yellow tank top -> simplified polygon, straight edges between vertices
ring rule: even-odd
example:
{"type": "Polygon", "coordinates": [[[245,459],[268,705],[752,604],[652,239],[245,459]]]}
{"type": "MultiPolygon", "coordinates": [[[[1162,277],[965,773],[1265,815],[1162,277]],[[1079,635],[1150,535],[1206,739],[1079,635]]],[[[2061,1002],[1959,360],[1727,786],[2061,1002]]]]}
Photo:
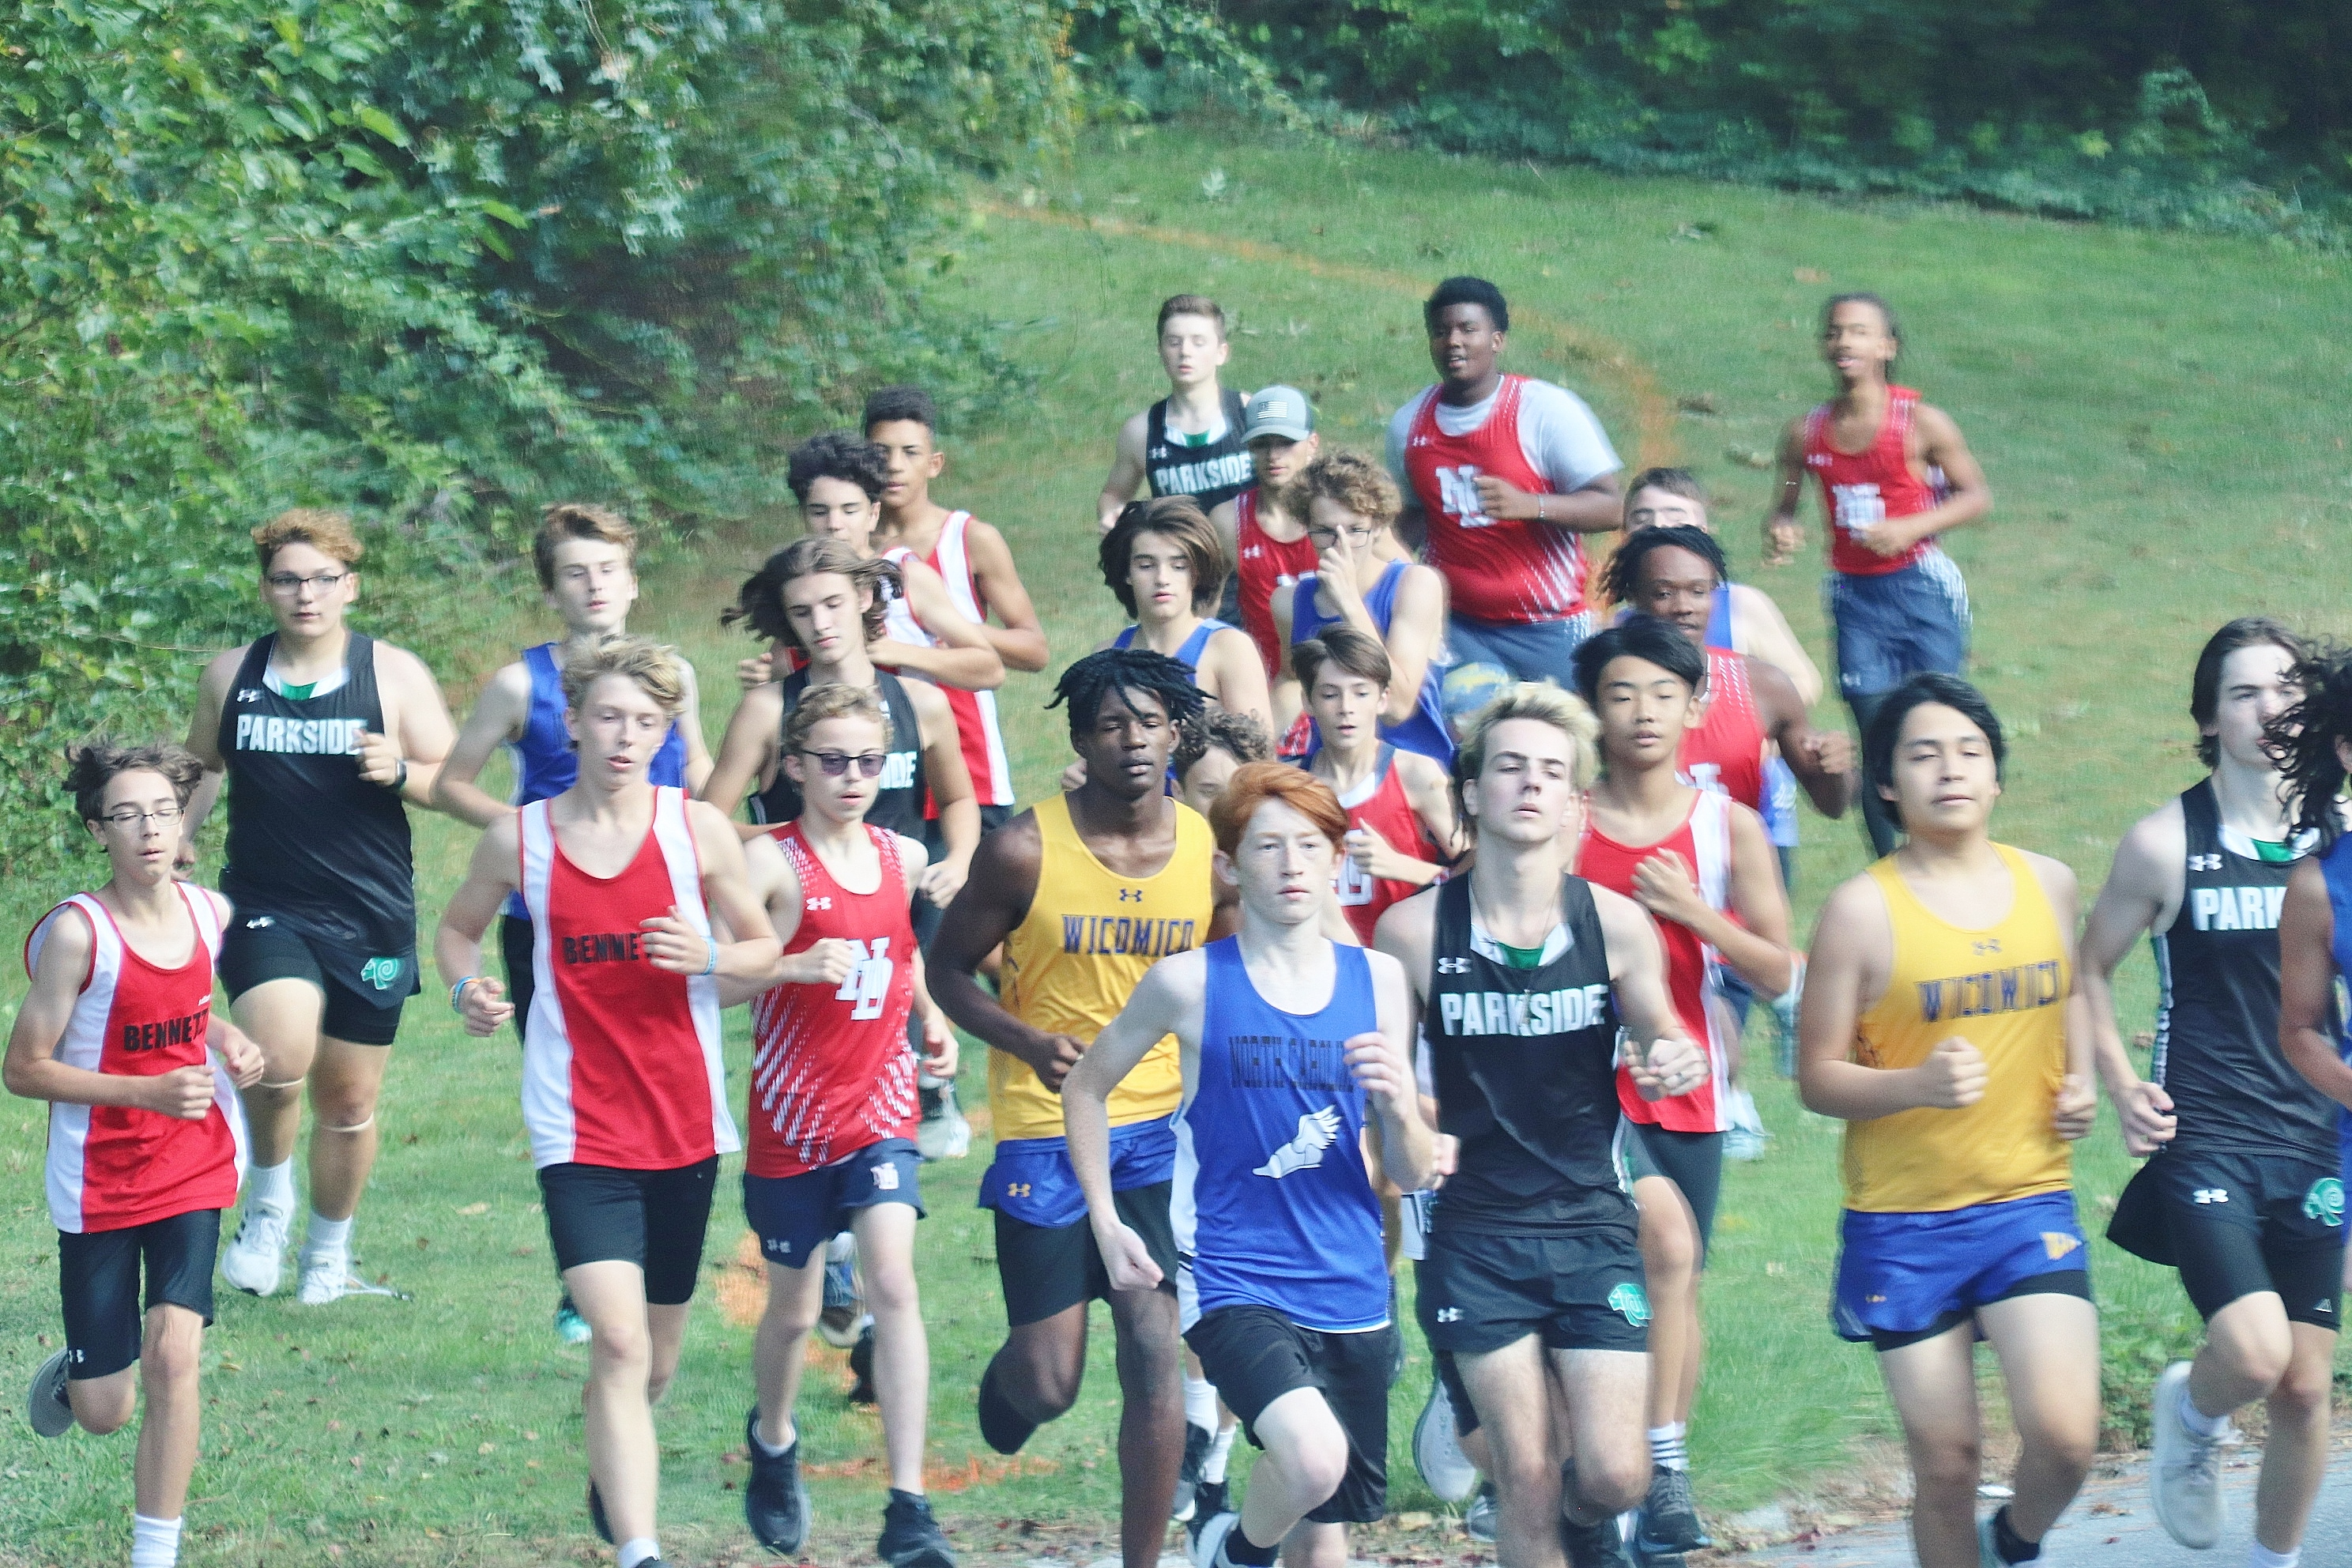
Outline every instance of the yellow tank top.
{"type": "Polygon", "coordinates": [[[2015,888],[2012,906],[2003,921],[1984,930],[1958,929],[1931,913],[1908,888],[1891,856],[1869,868],[1886,902],[1894,937],[1894,966],[1885,993],[1861,1016],[1853,1059],[1873,1067],[1897,1069],[1917,1065],[1944,1039],[1959,1035],[1978,1048],[1987,1063],[1986,1094],[1965,1110],[1916,1109],[1847,1126],[1842,1160],[1849,1209],[1877,1212],[1940,1212],[2066,1189],[2070,1184],[2069,1148],[2053,1128],[2054,1099],[2065,1072],[2064,1004],[2070,986],[2063,933],[2037,876],[2021,852],[1995,844],[2015,888]]]}
{"type": "MultiPolygon", "coordinates": [[[[1090,1042],[1118,1014],[1145,972],[1160,958],[1205,942],[1212,917],[1212,836],[1203,817],[1177,802],[1176,845],[1158,873],[1142,879],[1119,878],[1093,857],[1072,824],[1066,796],[1056,794],[1034,807],[1043,848],[1036,889],[1026,917],[1005,941],[1001,997],[1007,1011],[1034,1027],[1090,1042]]],[[[1061,1099],[1045,1088],[1031,1067],[1005,1051],[989,1053],[989,1100],[997,1140],[1060,1137],[1066,1132],[1061,1099]]],[[[1178,1041],[1171,1034],[1157,1043],[1111,1095],[1108,1110],[1113,1126],[1171,1115],[1181,1101],[1181,1077],[1178,1041]]]]}

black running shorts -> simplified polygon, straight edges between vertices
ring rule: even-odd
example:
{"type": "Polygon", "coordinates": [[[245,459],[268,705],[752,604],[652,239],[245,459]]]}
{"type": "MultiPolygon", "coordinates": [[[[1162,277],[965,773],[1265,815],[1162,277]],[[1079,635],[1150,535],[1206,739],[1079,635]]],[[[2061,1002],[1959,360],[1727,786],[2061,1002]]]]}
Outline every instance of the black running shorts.
{"type": "Polygon", "coordinates": [[[1217,1309],[1202,1316],[1183,1337],[1227,1407],[1234,1412],[1254,1446],[1265,1447],[1253,1427],[1259,1415],[1277,1398],[1301,1388],[1318,1389],[1348,1437],[1347,1472],[1336,1491],[1305,1516],[1315,1523],[1369,1523],[1385,1517],[1389,1373],[1398,1331],[1395,1324],[1360,1332],[1326,1332],[1302,1328],[1269,1307],[1244,1305],[1217,1309]]]}
{"type": "Polygon", "coordinates": [[[1465,1232],[1445,1225],[1441,1204],[1439,1223],[1418,1276],[1418,1316],[1431,1348],[1460,1354],[1486,1354],[1536,1334],[1546,1349],[1645,1352],[1650,1312],[1637,1236],[1632,1226],[1598,1228],[1564,1236],[1494,1235],[1465,1232]]]}
{"type": "Polygon", "coordinates": [[[650,1305],[681,1305],[694,1296],[719,1163],[716,1156],[693,1164],[667,1170],[635,1170],[573,1163],[547,1166],[537,1172],[552,1248],[560,1272],[592,1262],[618,1261],[637,1264],[644,1271],[646,1301],[650,1305]]]}
{"type": "Polygon", "coordinates": [[[58,1263],[69,1381],[103,1378],[134,1364],[140,1357],[145,1311],[165,1304],[196,1313],[208,1327],[214,1313],[213,1277],[220,1233],[220,1211],[205,1209],[110,1231],[58,1234],[58,1263]]]}
{"type": "Polygon", "coordinates": [[[1631,1177],[1635,1182],[1646,1177],[1662,1177],[1674,1183],[1681,1191],[1697,1223],[1700,1268],[1704,1268],[1720,1193],[1724,1135],[1719,1132],[1676,1131],[1628,1120],[1622,1121],[1631,1177]]]}
{"type": "Polygon", "coordinates": [[[2106,1231],[2109,1241],[2148,1261],[2176,1268],[2189,1299],[2205,1320],[2249,1293],[2277,1292],[2291,1321],[2338,1330],[2346,1245],[2344,1187],[2340,1173],[2326,1162],[2286,1152],[2263,1154],[2174,1145],[2149,1158],[2126,1186],[2106,1231]]]}
{"type": "MultiPolygon", "coordinates": [[[[994,1211],[997,1265],[1010,1328],[1044,1321],[1080,1303],[1110,1296],[1109,1281],[1087,1218],[1067,1226],[1048,1227],[1030,1225],[998,1210],[994,1211]]],[[[1178,1263],[1169,1208],[1172,1183],[1161,1182],[1114,1193],[1118,1216],[1141,1237],[1162,1275],[1160,1289],[1175,1292],[1178,1263]]]]}
{"type": "Polygon", "coordinates": [[[763,1258],[780,1267],[800,1268],[822,1261],[831,1237],[851,1228],[856,1211],[885,1204],[904,1204],[922,1216],[919,1175],[920,1157],[910,1139],[894,1138],[881,1141],[816,1169],[784,1177],[764,1177],[746,1172],[741,1178],[745,1220],[760,1239],[763,1258]]]}
{"type": "Polygon", "coordinates": [[[418,989],[414,949],[385,961],[397,961],[405,981],[389,983],[373,997],[353,987],[343,977],[349,953],[328,951],[330,945],[271,916],[238,910],[226,925],[218,966],[221,981],[232,1002],[263,984],[288,978],[306,981],[320,991],[324,1003],[320,1027],[322,1036],[355,1045],[388,1047],[395,1039],[405,1000],[418,989]]]}

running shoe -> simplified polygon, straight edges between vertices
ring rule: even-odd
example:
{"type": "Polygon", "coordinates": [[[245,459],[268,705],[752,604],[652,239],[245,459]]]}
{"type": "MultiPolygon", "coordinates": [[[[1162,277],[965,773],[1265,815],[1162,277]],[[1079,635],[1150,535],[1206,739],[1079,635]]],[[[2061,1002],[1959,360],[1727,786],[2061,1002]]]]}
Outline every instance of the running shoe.
{"type": "Polygon", "coordinates": [[[1580,1525],[1563,1514],[1559,1524],[1562,1546],[1571,1568],[1635,1568],[1626,1553],[1622,1532],[1618,1520],[1614,1515],[1591,1525],[1580,1525]]]}
{"type": "Polygon", "coordinates": [[[562,1296],[553,1314],[552,1324],[555,1334],[563,1345],[578,1346],[589,1343],[593,1338],[593,1331],[566,1290],[562,1296]]]}
{"type": "Polygon", "coordinates": [[[894,1568],[957,1568],[957,1560],[924,1495],[891,1489],[886,1504],[884,1524],[876,1547],[877,1555],[894,1568]]]}
{"type": "Polygon", "coordinates": [[[301,1256],[297,1299],[302,1305],[327,1305],[349,1296],[369,1295],[407,1300],[405,1294],[389,1287],[366,1280],[354,1273],[348,1247],[314,1253],[307,1251],[301,1256]]]}
{"type": "Polygon", "coordinates": [[[879,1402],[873,1378],[875,1339],[872,1321],[868,1317],[850,1351],[847,1362],[855,1381],[847,1395],[847,1403],[859,1405],[874,1405],[879,1402]]]}
{"type": "Polygon", "coordinates": [[[1210,1429],[1187,1421],[1185,1441],[1171,1514],[1173,1522],[1185,1523],[1194,1519],[1196,1497],[1206,1457],[1214,1440],[1214,1433],[1210,1429]]]}
{"type": "Polygon", "coordinates": [[[45,1361],[37,1373],[28,1390],[27,1412],[29,1423],[37,1435],[45,1437],[59,1436],[71,1427],[75,1421],[67,1393],[69,1351],[61,1349],[45,1361]]]}
{"type": "Polygon", "coordinates": [[[920,1118],[915,1139],[918,1152],[926,1162],[959,1159],[968,1155],[972,1131],[960,1106],[953,1079],[938,1079],[928,1073],[919,1073],[918,1079],[920,1118]]]}
{"type": "Polygon", "coordinates": [[[1709,1548],[1713,1543],[1696,1515],[1687,1472],[1656,1465],[1646,1498],[1641,1510],[1634,1543],[1637,1553],[1644,1558],[1673,1556],[1709,1548]]]}
{"type": "Polygon", "coordinates": [[[1429,1395],[1413,1428],[1412,1453],[1416,1468],[1433,1494],[1445,1503],[1457,1504],[1471,1496],[1478,1485],[1478,1472],[1461,1447],[1454,1412],[1444,1378],[1433,1375],[1429,1395]]]}
{"type": "Polygon", "coordinates": [[[801,1475],[797,1436],[782,1455],[770,1455],[761,1447],[757,1430],[759,1412],[755,1405],[747,1416],[745,1447],[751,1473],[744,1493],[745,1516],[751,1533],[768,1550],[787,1555],[796,1553],[807,1536],[810,1514],[808,1493],[801,1475]]]}
{"type": "Polygon", "coordinates": [[[993,1385],[994,1364],[992,1361],[981,1378],[977,1392],[978,1425],[983,1438],[995,1452],[1008,1456],[1018,1452],[1035,1430],[1035,1425],[1024,1418],[993,1385]]]}
{"type": "Polygon", "coordinates": [[[1223,1511],[1209,1519],[1191,1542],[1189,1556],[1194,1568],[1232,1568],[1223,1550],[1225,1541],[1239,1525],[1239,1514],[1229,1510],[1223,1511]]]}
{"type": "Polygon", "coordinates": [[[2227,1426],[2212,1437],[2201,1437],[2189,1429],[2182,1417],[2191,1364],[2182,1361],[2169,1365],[2158,1381],[2153,1398],[2153,1450],[2149,1469],[2151,1500],[2158,1522],[2178,1543],[2193,1550],[2211,1549],[2217,1542],[2228,1520],[2227,1501],[2219,1484],[2220,1451],[2231,1434],[2227,1426]]]}
{"type": "Polygon", "coordinates": [[[1478,1487],[1464,1516],[1464,1531],[1473,1540],[1490,1544],[1496,1540],[1498,1531],[1496,1494],[1491,1482],[1483,1482],[1478,1487]]]}
{"type": "Polygon", "coordinates": [[[1226,1480],[1201,1481],[1195,1493],[1193,1515],[1185,1524],[1188,1552],[1208,1523],[1223,1514],[1234,1511],[1229,1505],[1226,1480]]]}
{"type": "Polygon", "coordinates": [[[282,1281],[284,1257],[289,1242],[290,1214],[280,1213],[258,1203],[249,1203],[243,1212],[236,1233],[219,1258],[220,1273],[233,1288],[264,1298],[276,1294],[282,1281]]]}

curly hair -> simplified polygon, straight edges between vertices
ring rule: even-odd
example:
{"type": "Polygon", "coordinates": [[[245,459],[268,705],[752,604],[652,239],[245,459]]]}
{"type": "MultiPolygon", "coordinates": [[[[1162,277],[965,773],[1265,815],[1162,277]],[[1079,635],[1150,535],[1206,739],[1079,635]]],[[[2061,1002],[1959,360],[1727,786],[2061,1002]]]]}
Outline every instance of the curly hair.
{"type": "Polygon", "coordinates": [[[354,569],[365,552],[347,513],[336,510],[298,507],[282,512],[251,532],[261,571],[268,574],[278,552],[290,544],[304,543],[354,569]]]}
{"type": "Polygon", "coordinates": [[[124,746],[100,736],[68,747],[65,753],[68,766],[65,786],[73,795],[77,816],[84,822],[94,823],[103,818],[105,789],[114,777],[130,771],[153,771],[172,784],[178,804],[184,808],[203,773],[202,763],[181,745],[164,741],[124,746]]]}
{"type": "Polygon", "coordinates": [[[1314,500],[1326,500],[1350,513],[1382,526],[1391,524],[1402,508],[1402,496],[1396,482],[1382,464],[1354,451],[1334,449],[1318,455],[1286,486],[1281,498],[1283,509],[1293,517],[1305,519],[1314,500]]]}
{"type": "Polygon", "coordinates": [[[798,578],[823,574],[844,575],[866,597],[861,612],[866,642],[882,638],[889,598],[903,593],[903,578],[897,564],[878,557],[862,558],[839,540],[804,537],[773,554],[741,585],[736,604],[720,611],[721,626],[748,623],[751,632],[766,640],[801,647],[782,603],[783,587],[798,578]]]}
{"type": "Polygon", "coordinates": [[[880,447],[856,432],[836,429],[815,436],[793,449],[788,458],[787,482],[797,500],[805,503],[811,485],[818,479],[833,478],[857,485],[870,500],[877,500],[887,482],[887,458],[880,447]]]}
{"type": "Polygon", "coordinates": [[[2331,848],[2342,831],[2338,806],[2348,779],[2338,747],[2352,742],[2352,648],[2330,642],[2315,647],[2294,667],[2290,679],[2302,689],[2302,699],[2265,727],[2265,746],[2284,777],[2284,793],[2296,830],[2315,833],[2321,851],[2331,848]]]}
{"type": "Polygon", "coordinates": [[[1206,704],[1196,721],[1182,728],[1171,764],[1181,784],[1192,767],[1213,750],[1223,750],[1239,763],[1271,761],[1274,748],[1264,725],[1250,714],[1206,704]]]}

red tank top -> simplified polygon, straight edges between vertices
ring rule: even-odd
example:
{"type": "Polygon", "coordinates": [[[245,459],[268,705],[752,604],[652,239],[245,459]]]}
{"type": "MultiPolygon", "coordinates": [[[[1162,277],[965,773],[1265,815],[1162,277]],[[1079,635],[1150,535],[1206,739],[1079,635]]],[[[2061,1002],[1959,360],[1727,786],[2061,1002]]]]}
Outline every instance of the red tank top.
{"type": "MultiPolygon", "coordinates": [[[[995,692],[971,691],[942,685],[940,689],[956,718],[961,751],[980,805],[1012,805],[1016,800],[1011,765],[1001,730],[995,692]]],[[[989,609],[977,584],[968,549],[969,511],[955,510],[945,521],[932,552],[921,559],[940,576],[957,610],[976,625],[985,624],[989,609]]]]}
{"type": "Polygon", "coordinates": [[[750,1094],[747,1173],[762,1177],[790,1177],[826,1165],[889,1138],[913,1138],[919,1120],[915,1057],[908,1050],[907,1026],[914,997],[912,962],[916,945],[904,868],[895,834],[866,826],[882,862],[880,881],[872,893],[850,894],[832,877],[795,822],[772,831],[799,880],[804,911],[786,954],[803,952],[827,937],[848,940],[860,955],[852,973],[837,987],[782,984],[760,994],[751,1005],[754,1038],[750,1094]]]}
{"type": "Polygon", "coordinates": [[[575,1163],[633,1170],[673,1170],[740,1147],[725,1101],[718,993],[713,977],[678,975],[656,967],[644,950],[642,921],[672,910],[701,936],[710,935],[697,852],[680,789],[658,787],[651,826],[628,866],[610,879],[589,875],[565,857],[551,826],[550,801],[525,805],[520,817],[522,890],[534,927],[534,994],[525,1034],[522,1105],[535,1166],[575,1163]]]}
{"type": "Polygon", "coordinates": [[[1895,385],[1876,437],[1862,454],[1848,454],[1834,447],[1827,437],[1831,405],[1824,404],[1809,413],[1805,428],[1805,463],[1821,486],[1831,536],[1830,564],[1838,572],[1856,575],[1888,574],[1906,567],[1935,547],[1933,541],[1921,541],[1898,556],[1881,556],[1862,542],[1874,522],[1916,514],[1939,504],[1938,484],[1913,471],[1906,446],[1919,396],[1915,390],[1895,385]]]}
{"type": "Polygon", "coordinates": [[[59,1231],[77,1234],[119,1230],[195,1211],[227,1208],[236,1203],[243,1161],[244,1121],[233,1086],[207,1050],[215,963],[222,937],[217,907],[208,893],[183,886],[178,889],[194,927],[193,951],[177,969],[163,970],[136,953],[100,899],[81,893],[55,907],[36,925],[26,944],[28,974],[57,922],[70,909],[88,921],[93,939],[89,965],[54,1058],[82,1070],[130,1076],[153,1076],[212,1064],[215,1100],[202,1121],[188,1121],[140,1108],[51,1102],[45,1181],[53,1223],[59,1231]]]}
{"type": "Polygon", "coordinates": [[[1720,794],[1760,814],[1765,806],[1765,763],[1769,738],[1757,709],[1748,672],[1748,657],[1710,648],[1707,652],[1706,705],[1699,723],[1685,731],[1680,749],[1679,768],[1688,782],[1703,789],[1720,794]]]}
{"type": "Polygon", "coordinates": [[[1258,521],[1259,490],[1252,488],[1234,499],[1241,626],[1256,646],[1269,679],[1278,679],[1286,665],[1272,607],[1273,595],[1284,581],[1293,581],[1316,570],[1318,557],[1311,540],[1306,536],[1286,542],[1272,539],[1258,521]]]}
{"type": "MultiPolygon", "coordinates": [[[[1728,1129],[1725,1102],[1728,1088],[1728,1046],[1719,998],[1719,956],[1693,930],[1674,921],[1655,920],[1666,959],[1668,996],[1681,1027],[1707,1055],[1710,1074],[1698,1090],[1653,1102],[1642,1099],[1625,1068],[1617,1069],[1620,1106],[1630,1120],[1675,1131],[1720,1131],[1728,1129]]],[[[1619,844],[1588,823],[1579,847],[1576,875],[1630,898],[1633,896],[1635,868],[1644,860],[1669,851],[1681,857],[1706,902],[1719,911],[1728,906],[1730,805],[1720,795],[1701,789],[1683,823],[1663,841],[1637,847],[1619,844]]]]}
{"type": "Polygon", "coordinates": [[[1577,534],[1542,521],[1497,520],[1483,514],[1475,481],[1481,474],[1499,478],[1523,490],[1545,494],[1549,483],[1528,463],[1519,437],[1518,416],[1525,377],[1505,375],[1489,416],[1476,430],[1449,437],[1437,426],[1438,390],[1426,392],[1411,425],[1402,458],[1407,479],[1424,510],[1428,531],[1427,558],[1446,578],[1453,614],[1485,621],[1516,623],[1549,621],[1583,610],[1586,557],[1577,534]]]}
{"type": "MultiPolygon", "coordinates": [[[[1376,772],[1342,800],[1351,830],[1366,827],[1376,831],[1398,852],[1435,864],[1439,858],[1429,843],[1394,764],[1395,748],[1383,744],[1376,772]]],[[[1340,907],[1364,945],[1370,946],[1377,920],[1391,905],[1420,890],[1416,885],[1399,879],[1365,877],[1358,868],[1353,859],[1342,855],[1337,891],[1340,907]]]]}

